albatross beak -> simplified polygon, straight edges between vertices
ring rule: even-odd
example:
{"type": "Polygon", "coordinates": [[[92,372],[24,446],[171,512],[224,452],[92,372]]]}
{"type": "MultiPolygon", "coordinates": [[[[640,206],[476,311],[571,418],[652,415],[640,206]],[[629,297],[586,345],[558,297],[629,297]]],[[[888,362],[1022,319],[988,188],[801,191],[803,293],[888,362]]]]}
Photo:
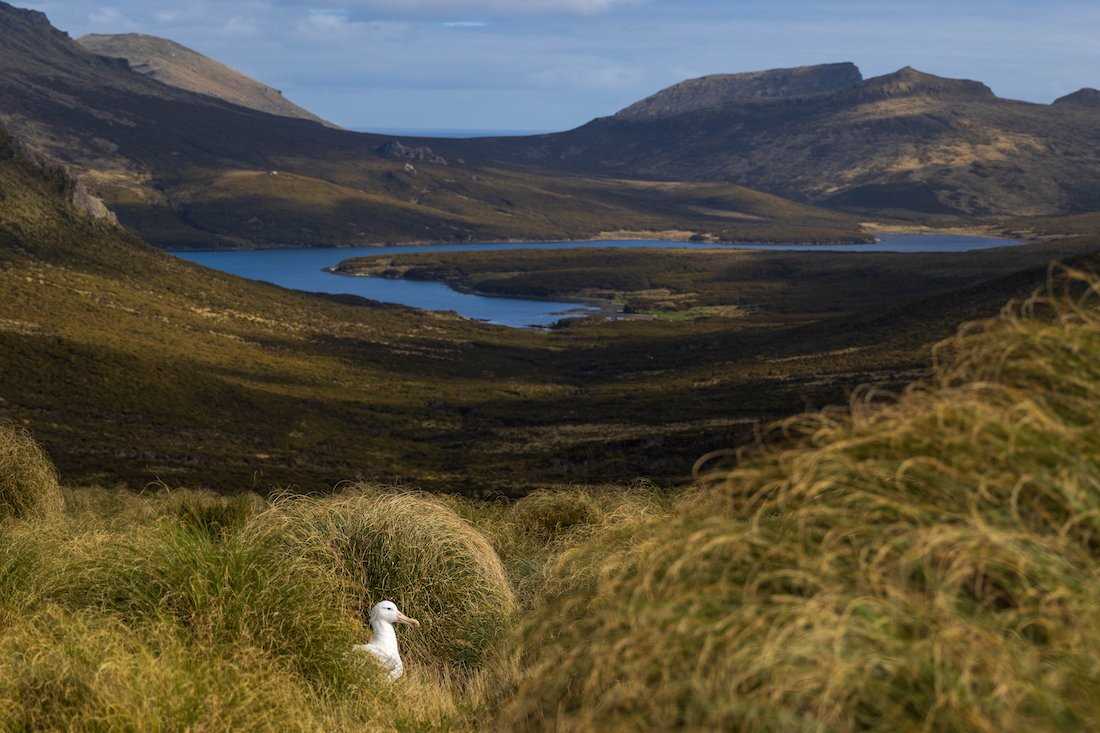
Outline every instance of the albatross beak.
{"type": "Polygon", "coordinates": [[[420,626],[420,622],[413,618],[409,617],[402,613],[398,611],[397,616],[395,623],[400,624],[419,627],[420,626]]]}

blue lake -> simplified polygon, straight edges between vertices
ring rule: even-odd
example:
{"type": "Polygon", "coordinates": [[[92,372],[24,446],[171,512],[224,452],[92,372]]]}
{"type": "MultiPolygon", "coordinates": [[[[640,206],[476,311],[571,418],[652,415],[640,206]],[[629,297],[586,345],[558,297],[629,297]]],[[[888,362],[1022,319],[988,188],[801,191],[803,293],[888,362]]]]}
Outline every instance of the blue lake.
{"type": "Polygon", "coordinates": [[[576,303],[489,297],[459,292],[442,283],[335,275],[326,271],[343,260],[358,257],[431,252],[469,252],[503,250],[557,250],[609,248],[710,249],[829,252],[955,253],[1012,246],[1019,243],[995,238],[948,235],[886,234],[879,243],[869,245],[735,244],[724,245],[643,240],[529,243],[495,243],[347,248],[317,248],[175,253],[179,258],[238,276],[307,292],[356,295],[378,301],[437,311],[452,311],[469,318],[512,327],[549,326],[564,318],[596,312],[597,308],[576,303]]]}

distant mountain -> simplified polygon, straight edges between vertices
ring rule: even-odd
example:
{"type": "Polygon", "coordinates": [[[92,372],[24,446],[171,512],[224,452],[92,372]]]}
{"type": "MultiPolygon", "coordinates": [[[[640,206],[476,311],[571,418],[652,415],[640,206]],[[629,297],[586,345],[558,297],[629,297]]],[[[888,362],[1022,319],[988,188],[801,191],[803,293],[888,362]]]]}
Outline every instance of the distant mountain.
{"type": "Polygon", "coordinates": [[[865,80],[853,64],[833,65],[709,77],[676,85],[611,117],[599,119],[573,131],[525,140],[490,141],[463,150],[468,157],[612,176],[731,182],[807,202],[862,212],[916,212],[923,215],[968,216],[1044,215],[1100,209],[1100,115],[1095,114],[1094,94],[1084,90],[1051,106],[1000,99],[981,82],[938,77],[907,67],[892,74],[865,80]]]}
{"type": "Polygon", "coordinates": [[[733,74],[712,75],[679,83],[625,109],[615,115],[614,119],[628,121],[648,121],[719,109],[732,103],[810,96],[855,87],[863,81],[862,73],[854,63],[833,64],[733,74]]]}
{"type": "Polygon", "coordinates": [[[141,34],[93,35],[80,37],[77,42],[92,53],[100,56],[125,59],[133,70],[171,86],[221,99],[233,104],[280,116],[306,119],[332,127],[336,126],[288,100],[280,92],[221,63],[168,39],[141,34]]]}
{"type": "MultiPolygon", "coordinates": [[[[358,245],[397,242],[583,238],[623,230],[698,232],[725,239],[834,241],[866,238],[854,218],[727,184],[649,185],[645,182],[585,178],[539,169],[503,169],[441,152],[442,140],[363,134],[326,127],[311,120],[275,115],[167,84],[136,70],[127,60],[97,55],[51,26],[45,15],[0,2],[0,123],[25,142],[76,170],[88,193],[103,198],[123,223],[160,246],[183,248],[358,245]]],[[[203,63],[200,70],[209,79],[213,66],[203,63]]]]}

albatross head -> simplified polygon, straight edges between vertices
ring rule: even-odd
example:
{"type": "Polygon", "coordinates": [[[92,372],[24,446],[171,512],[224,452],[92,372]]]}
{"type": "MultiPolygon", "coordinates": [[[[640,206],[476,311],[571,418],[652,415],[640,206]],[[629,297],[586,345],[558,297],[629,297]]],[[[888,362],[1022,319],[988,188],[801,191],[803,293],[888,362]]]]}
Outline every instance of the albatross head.
{"type": "Polygon", "coordinates": [[[417,620],[403,614],[393,602],[389,601],[384,601],[375,605],[370,612],[370,620],[372,627],[381,622],[390,625],[405,625],[418,626],[421,624],[417,620]]]}

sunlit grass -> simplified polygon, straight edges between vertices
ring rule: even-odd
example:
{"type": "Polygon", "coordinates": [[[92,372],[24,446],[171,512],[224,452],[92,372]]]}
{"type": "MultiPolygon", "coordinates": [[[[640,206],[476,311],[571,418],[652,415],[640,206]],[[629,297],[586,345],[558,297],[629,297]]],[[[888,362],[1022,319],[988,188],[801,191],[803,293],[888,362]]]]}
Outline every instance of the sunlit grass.
{"type": "Polygon", "coordinates": [[[42,518],[59,513],[63,505],[63,499],[56,472],[52,463],[35,441],[23,430],[0,423],[0,521],[7,517],[22,518],[42,518]]]}
{"type": "Polygon", "coordinates": [[[994,321],[973,326],[942,347],[936,377],[890,402],[864,395],[849,410],[810,415],[780,426],[788,438],[781,446],[743,456],[739,466],[707,472],[701,489],[682,499],[673,516],[602,536],[561,558],[537,610],[522,621],[515,691],[503,708],[502,727],[600,730],[638,727],[767,730],[1071,730],[1097,727],[1100,668],[1093,655],[1100,630],[1096,568],[1100,506],[1100,310],[1096,280],[1071,275],[1068,292],[1013,308],[994,321]]]}
{"type": "MultiPolygon", "coordinates": [[[[227,498],[197,491],[68,489],[47,516],[10,517],[0,525],[0,727],[19,729],[480,730],[1083,730],[1100,725],[1100,666],[1093,651],[1100,643],[1100,419],[1100,287],[1094,279],[1070,272],[1054,294],[1019,305],[940,346],[935,377],[894,397],[862,393],[848,409],[811,414],[783,424],[757,449],[702,462],[698,487],[673,499],[650,487],[557,489],[510,503],[439,497],[362,485],[330,498],[227,498]],[[425,624],[421,633],[401,633],[410,673],[393,686],[352,646],[368,638],[362,611],[381,598],[392,598],[425,624]]],[[[34,467],[43,457],[35,448],[19,453],[34,467]]]]}

